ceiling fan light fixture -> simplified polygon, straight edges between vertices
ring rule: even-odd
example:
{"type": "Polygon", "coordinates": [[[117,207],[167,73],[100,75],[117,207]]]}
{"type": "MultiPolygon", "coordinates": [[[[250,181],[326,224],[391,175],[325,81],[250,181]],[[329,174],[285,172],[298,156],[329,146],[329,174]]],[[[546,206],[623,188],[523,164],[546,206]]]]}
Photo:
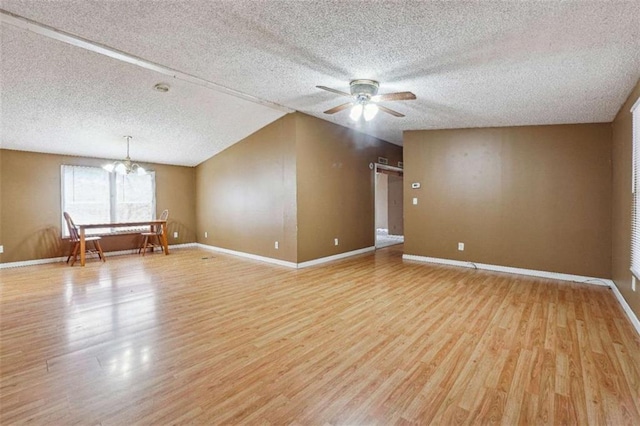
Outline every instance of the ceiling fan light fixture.
{"type": "Polygon", "coordinates": [[[136,163],[132,163],[129,154],[129,148],[131,136],[124,136],[127,140],[127,155],[125,159],[121,161],[116,161],[112,163],[104,165],[102,168],[110,173],[124,174],[128,175],[129,174],[134,173],[138,175],[144,175],[148,173],[143,167],[136,163]]]}
{"type": "Polygon", "coordinates": [[[364,111],[363,113],[365,121],[369,121],[373,119],[377,114],[379,110],[378,106],[376,104],[372,103],[367,103],[364,107],[364,111]]]}
{"type": "Polygon", "coordinates": [[[379,102],[399,101],[416,100],[416,95],[409,91],[389,93],[378,95],[379,82],[375,80],[363,79],[350,80],[350,93],[348,93],[325,86],[315,86],[319,89],[353,99],[352,101],[337,106],[324,111],[324,114],[334,114],[347,109],[351,108],[350,117],[353,121],[358,121],[364,116],[365,121],[369,121],[373,119],[379,111],[389,114],[395,117],[404,117],[405,115],[387,107],[375,105],[379,102]]]}
{"type": "Polygon", "coordinates": [[[358,121],[361,117],[363,113],[363,106],[361,103],[357,103],[359,104],[354,105],[350,113],[350,118],[354,121],[358,121]]]}

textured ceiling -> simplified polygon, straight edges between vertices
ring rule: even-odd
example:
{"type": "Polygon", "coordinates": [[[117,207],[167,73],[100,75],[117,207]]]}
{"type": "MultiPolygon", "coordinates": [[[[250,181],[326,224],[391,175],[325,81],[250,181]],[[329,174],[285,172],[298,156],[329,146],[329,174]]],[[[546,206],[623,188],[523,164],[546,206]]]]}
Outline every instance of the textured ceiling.
{"type": "MultiPolygon", "coordinates": [[[[381,81],[380,92],[413,91],[418,100],[382,104],[407,115],[401,119],[382,114],[357,129],[401,145],[403,130],[611,121],[640,76],[640,1],[460,2],[394,1],[165,1],[2,1],[3,10],[231,89],[346,126],[352,126],[347,110],[329,117],[321,112],[346,101],[342,97],[314,88],[319,84],[348,92],[348,80],[367,77],[381,81]]],[[[2,23],[2,133],[0,142],[4,148],[118,158],[125,147],[122,135],[131,134],[133,159],[194,166],[284,114],[282,110],[176,79],[2,23]],[[165,95],[152,91],[152,86],[161,80],[170,83],[173,89],[165,95]]]]}

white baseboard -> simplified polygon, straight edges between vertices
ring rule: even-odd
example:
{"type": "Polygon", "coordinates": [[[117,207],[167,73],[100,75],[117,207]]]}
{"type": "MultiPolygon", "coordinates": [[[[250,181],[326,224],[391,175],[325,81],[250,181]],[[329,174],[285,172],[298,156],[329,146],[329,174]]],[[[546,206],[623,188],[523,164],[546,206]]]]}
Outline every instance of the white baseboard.
{"type": "Polygon", "coordinates": [[[621,294],[614,281],[608,279],[576,275],[543,271],[486,264],[471,262],[420,256],[403,254],[403,260],[408,260],[448,265],[488,270],[492,271],[546,278],[575,282],[586,284],[592,284],[606,286],[610,288],[634,327],[640,335],[640,321],[621,294]]]}
{"type": "Polygon", "coordinates": [[[568,281],[606,286],[609,286],[608,279],[552,272],[494,265],[471,262],[421,256],[403,254],[403,260],[409,260],[422,262],[433,263],[479,269],[523,275],[568,281]]]}
{"type": "Polygon", "coordinates": [[[613,280],[606,280],[609,281],[609,285],[618,301],[627,315],[632,324],[638,333],[640,335],[640,321],[626,301],[619,290],[617,286],[613,280]]]}
{"type": "Polygon", "coordinates": [[[0,269],[14,268],[19,267],[38,265],[52,263],[60,262],[66,260],[66,255],[65,257],[61,257],[41,259],[23,261],[0,263],[0,269]]]}
{"type": "Polygon", "coordinates": [[[371,246],[360,249],[355,250],[326,257],[315,259],[297,264],[297,268],[303,268],[317,265],[349,257],[373,251],[375,251],[375,246],[371,246]]]}
{"type": "MultiPolygon", "coordinates": [[[[292,268],[303,268],[320,264],[352,256],[375,250],[375,247],[369,247],[335,255],[300,263],[290,262],[258,255],[197,243],[186,243],[184,244],[169,245],[170,249],[195,247],[251,259],[292,268]]],[[[11,268],[61,262],[66,261],[66,256],[60,257],[32,260],[4,263],[0,263],[0,269],[11,268]]],[[[104,252],[110,257],[112,256],[137,254],[137,248],[124,250],[104,252]]]]}
{"type": "Polygon", "coordinates": [[[197,246],[204,249],[256,260],[292,268],[303,268],[321,264],[357,255],[375,250],[375,247],[368,247],[352,251],[312,260],[300,263],[291,262],[273,258],[242,252],[232,250],[198,243],[197,246]]]}
{"type": "Polygon", "coordinates": [[[195,246],[207,250],[228,254],[246,258],[260,261],[286,267],[294,268],[298,267],[296,263],[273,258],[262,256],[244,252],[236,251],[228,249],[215,246],[207,245],[199,243],[195,243],[195,246]]]}
{"type": "MultiPolygon", "coordinates": [[[[58,257],[23,261],[0,263],[0,269],[20,267],[37,265],[53,263],[62,262],[66,261],[67,256],[58,257]]],[[[123,255],[137,254],[138,249],[136,248],[134,249],[130,249],[115,251],[109,251],[104,253],[109,257],[123,255]]],[[[190,247],[194,247],[197,243],[186,243],[184,244],[169,245],[169,249],[181,248],[190,247]]]]}

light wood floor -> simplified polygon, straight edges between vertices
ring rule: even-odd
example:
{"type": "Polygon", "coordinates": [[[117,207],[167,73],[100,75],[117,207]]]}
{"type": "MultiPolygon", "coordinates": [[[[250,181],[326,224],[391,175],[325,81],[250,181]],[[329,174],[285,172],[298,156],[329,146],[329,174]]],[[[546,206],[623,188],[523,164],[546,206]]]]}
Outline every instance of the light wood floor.
{"type": "Polygon", "coordinates": [[[195,249],[174,250],[170,256],[157,255],[109,257],[105,264],[90,259],[85,268],[56,264],[0,270],[0,424],[136,424],[385,424],[526,423],[640,425],[640,340],[608,288],[402,261],[400,245],[371,254],[298,271],[195,249]]]}

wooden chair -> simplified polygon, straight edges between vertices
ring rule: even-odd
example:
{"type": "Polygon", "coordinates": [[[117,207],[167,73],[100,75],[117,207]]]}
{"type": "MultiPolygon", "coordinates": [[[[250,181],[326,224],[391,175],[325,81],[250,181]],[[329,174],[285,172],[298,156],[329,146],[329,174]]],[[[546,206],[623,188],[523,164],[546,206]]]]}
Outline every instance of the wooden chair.
{"type": "MultiPolygon", "coordinates": [[[[78,230],[69,214],[66,212],[63,213],[69,231],[71,248],[70,246],[70,253],[66,260],[67,264],[72,257],[74,257],[70,265],[73,266],[79,253],[80,243],[80,238],[78,230]]],[[[101,237],[97,236],[85,237],[85,243],[93,242],[94,249],[90,249],[85,245],[86,252],[98,254],[99,257],[104,263],[106,260],[100,244],[101,237]]]]}
{"type": "MultiPolygon", "coordinates": [[[[155,229],[149,232],[144,232],[140,234],[144,237],[143,242],[139,249],[138,253],[144,256],[148,247],[152,252],[155,247],[160,247],[164,253],[164,248],[161,238],[163,234],[162,226],[156,226],[155,229]]],[[[159,220],[167,220],[169,212],[166,208],[161,214],[159,220]]]]}

